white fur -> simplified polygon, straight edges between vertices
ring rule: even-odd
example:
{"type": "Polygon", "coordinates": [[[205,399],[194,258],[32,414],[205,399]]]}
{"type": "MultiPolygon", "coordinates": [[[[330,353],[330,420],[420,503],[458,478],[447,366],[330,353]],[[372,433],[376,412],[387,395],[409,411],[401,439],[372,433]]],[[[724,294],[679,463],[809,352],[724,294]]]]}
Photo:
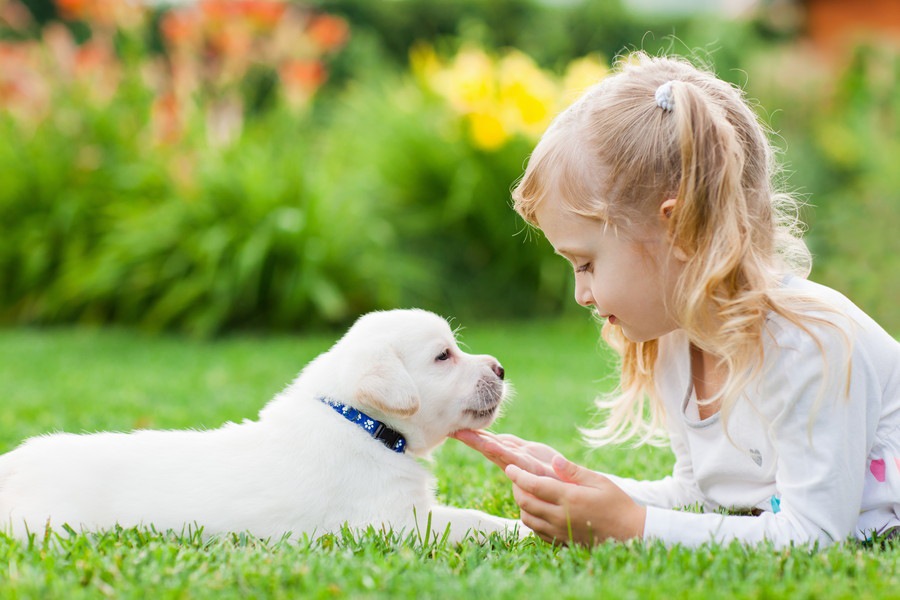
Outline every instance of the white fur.
{"type": "Polygon", "coordinates": [[[153,524],[158,530],[202,526],[206,535],[245,531],[262,538],[279,539],[288,534],[319,534],[336,531],[345,523],[355,529],[370,525],[423,533],[430,510],[434,532],[440,535],[449,524],[451,541],[463,540],[468,531],[526,530],[519,521],[504,519],[477,511],[435,506],[430,474],[420,461],[456,429],[485,427],[492,422],[506,389],[494,357],[462,353],[446,320],[423,310],[374,312],[360,318],[332,348],[312,361],[284,391],[263,408],[258,419],[207,431],[144,431],[82,435],[60,433],[32,438],[0,458],[0,527],[21,538],[29,531],[41,533],[48,522],[55,530],[65,523],[79,531],[153,524]],[[407,454],[396,454],[320,401],[325,396],[363,411],[404,434],[408,444],[407,454]],[[436,360],[447,349],[452,354],[449,360],[436,360]]]}

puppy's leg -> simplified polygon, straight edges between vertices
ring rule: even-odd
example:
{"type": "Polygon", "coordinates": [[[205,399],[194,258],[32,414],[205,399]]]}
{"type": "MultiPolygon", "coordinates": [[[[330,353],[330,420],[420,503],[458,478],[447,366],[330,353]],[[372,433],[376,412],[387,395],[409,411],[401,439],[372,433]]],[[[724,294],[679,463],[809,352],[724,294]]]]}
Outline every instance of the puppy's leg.
{"type": "MultiPolygon", "coordinates": [[[[516,533],[519,539],[526,537],[532,532],[520,520],[508,519],[492,515],[473,509],[466,509],[442,506],[436,506],[431,509],[431,525],[432,535],[440,539],[449,526],[448,542],[455,543],[462,541],[470,535],[479,542],[483,542],[490,533],[516,533]]],[[[419,514],[417,518],[420,531],[426,527],[428,522],[428,515],[419,514]]]]}

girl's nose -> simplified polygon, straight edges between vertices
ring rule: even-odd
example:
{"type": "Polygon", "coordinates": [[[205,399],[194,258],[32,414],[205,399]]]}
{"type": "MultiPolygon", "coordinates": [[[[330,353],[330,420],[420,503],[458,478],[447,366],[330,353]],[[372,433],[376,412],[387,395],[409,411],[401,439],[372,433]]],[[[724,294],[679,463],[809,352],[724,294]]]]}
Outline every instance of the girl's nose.
{"type": "Polygon", "coordinates": [[[578,304],[585,307],[588,307],[594,304],[591,290],[589,285],[579,284],[576,280],[575,295],[575,299],[578,304]]]}

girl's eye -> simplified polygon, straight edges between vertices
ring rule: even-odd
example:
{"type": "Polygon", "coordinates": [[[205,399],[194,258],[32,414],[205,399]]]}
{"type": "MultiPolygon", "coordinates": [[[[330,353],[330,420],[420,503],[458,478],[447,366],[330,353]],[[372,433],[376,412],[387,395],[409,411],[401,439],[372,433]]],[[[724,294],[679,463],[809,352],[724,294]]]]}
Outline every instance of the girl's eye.
{"type": "Polygon", "coordinates": [[[576,273],[581,273],[590,272],[592,267],[592,263],[586,263],[584,264],[576,267],[575,270],[576,273]]]}
{"type": "Polygon", "coordinates": [[[437,361],[445,361],[449,359],[451,355],[450,354],[450,349],[446,349],[434,359],[437,361]]]}

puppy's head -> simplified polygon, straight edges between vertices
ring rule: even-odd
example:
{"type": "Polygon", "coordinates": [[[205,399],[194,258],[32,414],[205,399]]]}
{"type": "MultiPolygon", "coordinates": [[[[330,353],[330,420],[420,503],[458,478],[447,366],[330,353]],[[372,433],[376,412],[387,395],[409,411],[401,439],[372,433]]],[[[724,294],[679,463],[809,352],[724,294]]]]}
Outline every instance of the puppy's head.
{"type": "Polygon", "coordinates": [[[492,424],[507,390],[503,369],[494,357],[486,355],[472,355],[461,350],[447,321],[431,312],[414,309],[376,312],[362,316],[329,352],[339,367],[336,376],[344,397],[336,399],[350,404],[380,420],[407,437],[407,450],[416,455],[426,454],[453,432],[465,428],[482,428],[492,424]]]}

